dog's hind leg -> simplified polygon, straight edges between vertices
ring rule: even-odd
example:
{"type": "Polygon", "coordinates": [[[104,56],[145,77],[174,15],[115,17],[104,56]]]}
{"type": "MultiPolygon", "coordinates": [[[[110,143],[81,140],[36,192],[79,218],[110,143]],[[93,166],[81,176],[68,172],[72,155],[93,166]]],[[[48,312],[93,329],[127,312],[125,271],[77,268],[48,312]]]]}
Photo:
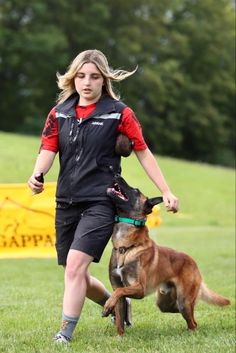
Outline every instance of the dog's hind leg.
{"type": "Polygon", "coordinates": [[[189,330],[193,331],[197,328],[197,324],[194,317],[194,307],[196,302],[197,294],[196,288],[193,285],[191,289],[187,294],[182,292],[182,290],[180,294],[180,288],[178,288],[177,295],[177,304],[180,312],[185,320],[186,320],[187,324],[189,330]]]}
{"type": "Polygon", "coordinates": [[[190,303],[184,302],[186,303],[183,303],[181,308],[180,311],[180,312],[185,320],[186,320],[187,324],[189,330],[193,331],[197,328],[197,324],[194,317],[194,303],[190,303]]]}
{"type": "Polygon", "coordinates": [[[197,325],[196,321],[194,317],[194,308],[197,300],[202,279],[201,280],[201,275],[199,271],[195,262],[190,258],[186,257],[180,273],[178,279],[176,277],[177,301],[179,310],[183,317],[187,323],[188,329],[192,331],[196,329],[197,325]]]}

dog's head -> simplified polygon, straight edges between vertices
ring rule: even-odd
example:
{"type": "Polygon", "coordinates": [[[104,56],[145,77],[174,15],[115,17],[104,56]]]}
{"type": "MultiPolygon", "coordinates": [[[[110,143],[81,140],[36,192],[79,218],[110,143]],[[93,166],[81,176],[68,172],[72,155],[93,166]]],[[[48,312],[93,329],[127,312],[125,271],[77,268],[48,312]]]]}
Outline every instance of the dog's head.
{"type": "Polygon", "coordinates": [[[161,197],[149,198],[142,194],[139,189],[130,187],[127,183],[120,175],[116,175],[113,181],[113,185],[107,189],[107,195],[111,198],[114,203],[116,207],[118,216],[123,216],[131,218],[145,218],[148,214],[152,212],[152,208],[157,204],[161,203],[164,199],[161,197]]]}

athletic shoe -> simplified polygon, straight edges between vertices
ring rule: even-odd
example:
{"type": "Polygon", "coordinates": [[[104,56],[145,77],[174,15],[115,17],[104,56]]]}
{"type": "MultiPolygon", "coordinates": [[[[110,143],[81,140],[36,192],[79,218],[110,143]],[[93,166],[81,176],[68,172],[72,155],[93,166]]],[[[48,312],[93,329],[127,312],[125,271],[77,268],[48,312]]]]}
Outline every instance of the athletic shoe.
{"type": "Polygon", "coordinates": [[[60,333],[58,333],[58,335],[57,333],[53,339],[56,343],[60,343],[69,344],[71,340],[71,339],[65,336],[60,333]]]}

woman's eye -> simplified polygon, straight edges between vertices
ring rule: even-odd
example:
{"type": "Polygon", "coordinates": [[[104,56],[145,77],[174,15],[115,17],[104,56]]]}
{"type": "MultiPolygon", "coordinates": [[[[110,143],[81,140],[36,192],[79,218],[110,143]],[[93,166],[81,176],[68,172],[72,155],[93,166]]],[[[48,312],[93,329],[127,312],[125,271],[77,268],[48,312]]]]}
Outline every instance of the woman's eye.
{"type": "Polygon", "coordinates": [[[92,79],[96,79],[95,80],[100,78],[100,76],[98,75],[94,75],[93,74],[92,79]]]}
{"type": "Polygon", "coordinates": [[[84,76],[83,74],[77,74],[76,77],[81,78],[85,77],[84,76]]]}

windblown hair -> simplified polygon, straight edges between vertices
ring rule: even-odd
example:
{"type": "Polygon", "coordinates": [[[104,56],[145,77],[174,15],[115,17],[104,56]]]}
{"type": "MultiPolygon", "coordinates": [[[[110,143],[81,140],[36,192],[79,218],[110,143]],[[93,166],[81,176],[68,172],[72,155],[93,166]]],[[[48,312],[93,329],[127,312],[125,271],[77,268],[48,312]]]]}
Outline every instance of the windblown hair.
{"type": "Polygon", "coordinates": [[[101,73],[104,79],[104,86],[103,88],[104,92],[111,96],[113,98],[117,100],[120,98],[119,94],[115,93],[112,86],[112,81],[122,81],[136,72],[137,67],[131,72],[123,70],[118,69],[114,70],[110,68],[106,57],[101,51],[94,49],[84,51],[77,55],[73,61],[72,61],[64,75],[57,74],[57,82],[58,86],[61,91],[58,96],[57,102],[62,103],[73,94],[76,90],[75,91],[74,79],[78,71],[85,63],[94,63],[98,69],[101,73]]]}

